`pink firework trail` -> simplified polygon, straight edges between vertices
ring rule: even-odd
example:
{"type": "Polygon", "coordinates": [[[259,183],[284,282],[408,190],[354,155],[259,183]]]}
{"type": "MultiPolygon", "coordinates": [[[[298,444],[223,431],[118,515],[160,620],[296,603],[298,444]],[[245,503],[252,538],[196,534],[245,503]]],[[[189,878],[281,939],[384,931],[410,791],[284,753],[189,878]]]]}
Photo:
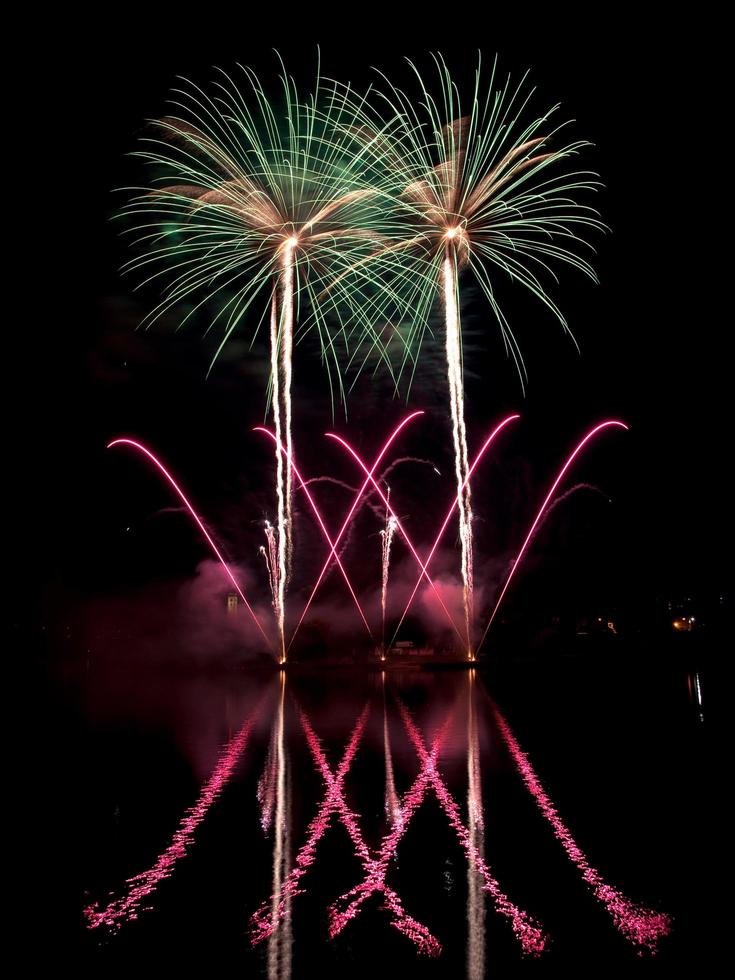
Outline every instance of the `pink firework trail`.
{"type": "MultiPolygon", "coordinates": [[[[336,542],[333,542],[327,530],[320,512],[314,500],[292,458],[284,447],[281,448],[291,469],[296,476],[316,517],[317,522],[330,549],[330,556],[334,558],[342,574],[371,640],[372,640],[372,633],[357,596],[336,550],[336,542]]],[[[276,438],[269,430],[262,427],[257,427],[253,430],[269,435],[278,446],[276,438]]]]}
{"type": "Polygon", "coordinates": [[[196,830],[229,781],[246,748],[262,705],[262,700],[256,707],[251,717],[227,746],[207,783],[203,786],[198,799],[182,820],[169,845],[150,869],[129,879],[125,895],[112,901],[108,906],[102,909],[95,903],[84,910],[88,928],[93,929],[102,926],[117,930],[125,920],[135,921],[141,912],[150,908],[150,900],[161,881],[171,876],[178,861],[184,857],[193,841],[196,830]]]}
{"type": "Polygon", "coordinates": [[[227,563],[198,515],[185,494],[171,474],[156,456],[142,444],[133,440],[125,438],[119,438],[109,443],[107,448],[111,448],[117,445],[129,445],[138,450],[151,460],[168,481],[182,501],[204,536],[209,545],[247,609],[256,625],[272,652],[273,646],[239,584],[233,575],[227,563]]]}
{"type": "MultiPolygon", "coordinates": [[[[293,878],[287,886],[289,890],[282,893],[279,901],[269,906],[262,906],[253,918],[253,927],[251,934],[254,942],[259,942],[268,935],[280,920],[292,895],[300,892],[290,890],[296,887],[301,876],[295,874],[302,866],[305,871],[314,859],[313,850],[329,824],[330,810],[335,811],[352,841],[356,855],[369,873],[374,861],[360,831],[356,816],[344,800],[343,781],[355,752],[367,715],[367,707],[348,746],[340,768],[344,767],[341,783],[339,779],[340,769],[335,775],[331,771],[318,739],[305,714],[301,712],[302,726],[314,760],[324,779],[327,792],[323,805],[310,827],[310,834],[304,847],[297,858],[293,878]]],[[[381,889],[385,907],[392,915],[391,924],[415,943],[419,950],[430,955],[437,955],[442,947],[425,927],[406,913],[396,892],[385,886],[381,889]]]]}
{"type": "Polygon", "coordinates": [[[421,760],[427,763],[428,777],[435,791],[437,798],[469,859],[483,880],[483,889],[493,898],[497,912],[510,920],[514,934],[520,943],[524,953],[536,956],[542,953],[547,943],[547,938],[540,926],[525,912],[512,903],[502,890],[473,841],[471,832],[465,827],[461,819],[459,807],[449,792],[427,750],[413,720],[403,704],[399,701],[399,707],[407,730],[421,760]]]}
{"type": "MultiPolygon", "coordinates": [[[[402,420],[387,439],[375,460],[370,472],[371,477],[390,447],[403,429],[413,420],[424,413],[420,410],[412,413],[402,420]]],[[[344,534],[371,480],[366,479],[356,495],[339,532],[333,542],[332,548],[336,549],[344,534]]],[[[289,643],[290,647],[313,601],[315,595],[330,565],[332,556],[331,551],[313,587],[312,591],[289,643]]]]}
{"type": "MultiPolygon", "coordinates": [[[[423,761],[416,779],[398,804],[394,804],[391,830],[383,839],[378,855],[366,868],[366,875],[362,882],[338,898],[329,909],[330,934],[333,938],[355,919],[365,901],[376,893],[384,893],[389,866],[396,853],[400,842],[408,829],[413,817],[424,801],[430,782],[430,771],[439,754],[453,715],[454,709],[448,712],[443,724],[433,740],[431,751],[423,761]]],[[[441,949],[438,943],[419,948],[429,955],[438,955],[441,949]]]]}
{"type": "Polygon", "coordinates": [[[576,842],[541,783],[526,754],[522,750],[506,720],[490,696],[485,692],[496,724],[520,775],[544,818],[551,826],[554,834],[570,860],[578,868],[584,882],[590,886],[596,899],[603,904],[612,918],[616,929],[630,942],[640,949],[655,953],[661,938],[669,934],[671,930],[671,918],[664,913],[653,911],[635,903],[604,881],[600,873],[590,864],[588,859],[576,842]]]}
{"type": "MultiPolygon", "coordinates": [[[[285,879],[279,893],[260,906],[252,916],[250,922],[250,938],[254,946],[272,935],[285,915],[288,901],[305,892],[299,883],[315,861],[317,846],[330,824],[333,816],[338,809],[340,794],[363,734],[369,711],[366,705],[355,724],[337,771],[333,786],[328,787],[316,814],[309,825],[305,842],[295,858],[294,866],[285,879]]],[[[306,729],[305,719],[302,715],[302,726],[306,729]]]]}
{"type": "Polygon", "coordinates": [[[477,648],[477,652],[482,645],[492,624],[513,577],[540,522],[549,503],[557,488],[578,455],[591,440],[602,430],[612,427],[621,428],[627,432],[628,427],[625,423],[615,420],[608,420],[599,424],[589,431],[577,445],[562,467],[547,494],[529,530],[518,554],[514,560],[505,582],[477,648]]]}

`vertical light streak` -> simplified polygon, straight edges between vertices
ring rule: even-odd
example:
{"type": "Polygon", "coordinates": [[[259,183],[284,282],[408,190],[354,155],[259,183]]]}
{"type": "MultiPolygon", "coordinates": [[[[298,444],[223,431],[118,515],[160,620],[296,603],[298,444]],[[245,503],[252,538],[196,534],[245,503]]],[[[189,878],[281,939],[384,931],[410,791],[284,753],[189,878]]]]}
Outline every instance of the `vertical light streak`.
{"type": "Polygon", "coordinates": [[[555,836],[570,860],[578,869],[584,882],[590,886],[594,895],[604,906],[612,918],[615,927],[625,939],[642,949],[655,953],[659,940],[671,932],[671,920],[667,914],[653,911],[633,902],[619,891],[606,883],[576,842],[541,783],[526,754],[522,750],[506,720],[489,694],[485,693],[496,724],[520,775],[543,817],[550,825],[555,836]]]}
{"type": "Polygon", "coordinates": [[[276,797],[274,831],[271,918],[272,923],[284,922],[281,930],[272,929],[268,943],[268,980],[289,980],[291,973],[292,935],[291,894],[283,894],[282,885],[289,875],[291,856],[290,820],[291,808],[289,775],[287,771],[287,761],[285,741],[285,674],[280,674],[280,693],[276,724],[276,797]],[[283,897],[283,908],[279,906],[283,897]]]}
{"type": "Polygon", "coordinates": [[[451,242],[446,241],[442,274],[446,333],[445,337],[455,462],[461,555],[461,570],[463,585],[463,600],[467,645],[467,656],[469,660],[474,659],[472,644],[473,583],[472,526],[471,492],[468,477],[468,455],[466,437],[460,328],[457,293],[455,257],[451,242]]]}
{"type": "Polygon", "coordinates": [[[385,810],[388,821],[391,826],[402,821],[402,813],[396,789],[390,741],[389,726],[385,686],[385,671],[381,671],[381,678],[383,705],[383,736],[386,780],[385,799],[385,810]]]}
{"type": "Polygon", "coordinates": [[[281,452],[284,442],[288,460],[292,458],[292,406],[291,391],[292,381],[294,253],[298,240],[292,236],[286,239],[282,246],[281,269],[273,290],[270,325],[270,347],[273,411],[276,445],[276,470],[278,553],[278,580],[276,613],[281,651],[280,662],[285,663],[286,658],[285,635],[285,595],[292,562],[292,479],[291,468],[285,464],[281,452]]]}
{"type": "Polygon", "coordinates": [[[272,644],[265,632],[257,616],[248,601],[244,593],[209,533],[188,499],[171,474],[154,454],[139,442],[126,438],[119,438],[109,443],[107,448],[122,444],[129,445],[140,451],[151,460],[168,481],[184,504],[205,538],[243,602],[257,627],[271,650],[273,650],[272,644]]]}
{"type": "Polygon", "coordinates": [[[144,911],[150,909],[151,898],[161,881],[171,876],[178,861],[186,855],[194,839],[195,832],[229,781],[237,764],[244,753],[262,706],[262,698],[256,706],[251,716],[225,748],[209,779],[204,785],[194,806],[189,809],[180,823],[170,843],[150,869],[127,880],[125,894],[102,909],[95,903],[83,910],[89,929],[105,926],[117,930],[124,921],[134,921],[144,911]]]}
{"type": "MultiPolygon", "coordinates": [[[[485,857],[484,822],[482,794],[479,735],[474,695],[475,673],[474,669],[468,671],[467,741],[468,747],[468,793],[467,800],[469,841],[483,862],[485,857]]],[[[467,872],[468,897],[467,904],[468,941],[466,963],[468,980],[482,980],[485,976],[485,919],[486,915],[484,894],[481,877],[471,863],[468,863],[467,872]]]]}
{"type": "Polygon", "coordinates": [[[570,455],[557,475],[542,504],[525,538],[521,548],[513,562],[505,582],[477,648],[478,653],[484,641],[516,571],[519,565],[550,500],[555,492],[557,487],[580,452],[596,434],[609,427],[617,427],[628,431],[628,426],[624,423],[617,420],[608,420],[599,424],[589,431],[578,444],[570,455]]]}
{"type": "Polygon", "coordinates": [[[266,565],[274,612],[278,617],[279,599],[279,579],[278,556],[278,548],[275,535],[275,531],[272,524],[266,519],[264,529],[267,542],[267,547],[261,546],[259,550],[264,559],[266,565]]]}
{"type": "MultiPolygon", "coordinates": [[[[385,648],[385,626],[390,557],[392,541],[397,525],[396,519],[390,512],[386,505],[386,519],[385,528],[380,532],[381,538],[381,559],[382,569],[381,592],[381,659],[385,660],[386,653],[385,648]]],[[[390,490],[388,487],[387,500],[390,500],[390,490]]]]}

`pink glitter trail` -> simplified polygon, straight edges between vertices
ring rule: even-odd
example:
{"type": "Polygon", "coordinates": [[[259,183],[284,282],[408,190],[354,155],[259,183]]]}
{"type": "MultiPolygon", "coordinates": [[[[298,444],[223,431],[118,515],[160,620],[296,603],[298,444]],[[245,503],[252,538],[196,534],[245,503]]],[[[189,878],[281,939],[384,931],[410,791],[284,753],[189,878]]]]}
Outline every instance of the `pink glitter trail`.
{"type": "MultiPolygon", "coordinates": [[[[375,861],[363,839],[356,816],[346,803],[343,791],[343,781],[355,750],[367,716],[366,708],[336,774],[332,773],[318,739],[304,713],[300,713],[302,726],[314,760],[326,784],[327,793],[322,807],[310,826],[310,835],[302,852],[307,868],[313,861],[313,850],[310,846],[310,840],[314,837],[314,844],[323,833],[332,812],[336,813],[351,839],[357,856],[369,875],[374,867],[375,861]]],[[[405,912],[400,899],[395,891],[385,886],[380,889],[384,900],[384,906],[392,915],[391,924],[413,942],[421,953],[433,956],[440,954],[441,946],[427,928],[405,912]]],[[[266,906],[261,906],[254,918],[253,942],[258,942],[268,934],[270,919],[265,912],[266,906]]],[[[291,883],[288,887],[296,887],[300,873],[291,883]]],[[[295,871],[301,867],[298,856],[295,871]]],[[[287,896],[283,893],[282,898],[285,906],[287,896]]],[[[330,936],[337,934],[330,927],[330,936]]]]}
{"type": "MultiPolygon", "coordinates": [[[[423,802],[430,783],[430,770],[435,763],[450,724],[453,713],[452,708],[434,739],[431,750],[427,755],[413,784],[404,795],[399,806],[393,811],[393,825],[391,831],[384,837],[378,857],[368,866],[366,876],[362,882],[338,898],[329,909],[331,937],[339,934],[357,915],[364,902],[375,892],[384,892],[389,865],[416,812],[423,802]]],[[[437,948],[426,951],[433,955],[438,955],[440,948],[437,943],[437,948]]]]}
{"type": "Polygon", "coordinates": [[[230,779],[237,764],[245,750],[262,705],[262,698],[251,717],[226,747],[210,778],[203,787],[196,803],[185,815],[166,850],[161,854],[152,868],[127,880],[127,893],[101,910],[95,902],[84,910],[88,928],[93,929],[102,926],[118,930],[124,920],[135,921],[140,913],[150,908],[149,900],[161,881],[171,876],[177,862],[186,855],[196,830],[230,779]]]}
{"type": "Polygon", "coordinates": [[[536,956],[543,952],[548,940],[540,926],[536,924],[530,916],[513,904],[503,891],[471,839],[471,834],[462,822],[459,808],[447,789],[426,748],[413,720],[403,704],[399,701],[399,705],[406,729],[422,761],[426,764],[428,778],[434,788],[437,798],[469,859],[483,880],[483,889],[492,896],[498,913],[510,919],[514,934],[521,944],[524,953],[536,956]]]}
{"type": "Polygon", "coordinates": [[[133,440],[125,438],[119,438],[109,443],[107,448],[122,444],[131,446],[137,449],[149,458],[169,482],[195,521],[246,607],[256,625],[272,651],[273,647],[258,618],[248,601],[226,562],[199,516],[195,511],[190,502],[171,474],[154,454],[141,444],[133,440]]]}
{"type": "Polygon", "coordinates": [[[299,887],[299,882],[314,862],[316,855],[316,848],[331,822],[332,815],[337,811],[338,805],[337,794],[341,793],[343,783],[350,768],[363,734],[368,714],[367,705],[355,725],[341,761],[337,770],[333,785],[329,786],[316,814],[308,826],[306,840],[296,857],[294,866],[284,881],[280,893],[261,905],[251,917],[250,924],[250,936],[253,946],[271,936],[284,916],[288,901],[303,893],[304,889],[299,887]],[[274,915],[274,898],[276,900],[274,915]]]}
{"type": "Polygon", "coordinates": [[[598,871],[591,866],[585,854],[577,844],[539,780],[527,756],[521,749],[506,720],[489,695],[485,692],[498,728],[512,758],[525,784],[570,860],[581,872],[583,880],[591,887],[594,895],[605,907],[612,917],[616,929],[630,942],[641,949],[655,954],[659,940],[671,932],[671,919],[667,914],[650,910],[633,902],[613,887],[605,883],[598,871]]]}

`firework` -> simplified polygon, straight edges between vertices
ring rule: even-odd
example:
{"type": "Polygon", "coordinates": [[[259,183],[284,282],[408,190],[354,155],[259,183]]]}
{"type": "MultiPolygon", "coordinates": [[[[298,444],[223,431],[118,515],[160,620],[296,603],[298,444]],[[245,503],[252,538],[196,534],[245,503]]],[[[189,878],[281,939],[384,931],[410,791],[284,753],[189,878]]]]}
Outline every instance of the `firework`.
{"type": "MultiPolygon", "coordinates": [[[[397,526],[397,520],[390,511],[388,502],[386,505],[385,526],[380,532],[381,540],[381,564],[382,568],[381,591],[381,659],[385,661],[385,623],[390,560],[392,542],[397,526]]],[[[390,488],[387,492],[387,502],[390,498],[390,488]]]]}
{"type": "Polygon", "coordinates": [[[240,66],[237,81],[222,72],[208,93],[189,81],[173,92],[170,115],[153,122],[154,135],[146,137],[138,154],[156,171],[152,188],[139,188],[123,213],[131,216],[139,252],[126,268],[143,274],[143,282],[164,281],[164,298],[145,320],[148,326],[186,300],[194,303],[184,322],[204,306],[214,310],[209,328],[222,331],[210,368],[251,309],[261,311],[256,330],[268,319],[270,351],[270,395],[276,439],[277,547],[276,616],[284,661],[285,596],[292,555],[291,471],[279,447],[292,457],[292,362],[296,327],[316,329],[331,391],[344,395],[337,341],[343,339],[348,348],[354,333],[359,344],[372,334],[369,323],[358,320],[345,321],[343,310],[355,310],[361,277],[341,275],[345,269],[354,267],[382,241],[381,230],[387,212],[361,177],[361,156],[343,124],[342,115],[348,109],[328,97],[318,76],[312,94],[302,102],[295,84],[281,63],[282,100],[276,109],[253,71],[240,66]]]}
{"type": "Polygon", "coordinates": [[[388,174],[392,176],[391,195],[397,209],[392,215],[389,234],[367,260],[386,295],[367,306],[366,316],[380,320],[388,309],[406,324],[400,342],[398,375],[415,369],[433,305],[439,298],[443,311],[458,506],[467,654],[472,657],[472,601],[473,595],[472,510],[465,420],[459,283],[462,272],[471,273],[489,303],[523,383],[526,371],[520,349],[495,294],[495,275],[500,272],[529,289],[555,315],[565,330],[569,329],[562,312],[548,294],[541,278],[557,260],[577,268],[594,280],[596,275],[581,251],[588,246],[576,232],[602,227],[595,210],[575,201],[576,194],[599,186],[592,172],[571,170],[563,164],[588,144],[576,140],[554,147],[561,126],[549,122],[557,106],[537,117],[528,112],[532,94],[524,77],[516,87],[498,77],[495,64],[486,84],[478,61],[474,84],[464,103],[443,59],[435,55],[436,88],[425,82],[415,65],[408,62],[418,84],[417,93],[408,93],[384,78],[371,99],[357,100],[349,89],[334,83],[347,119],[352,116],[349,132],[370,161],[383,194],[388,174]]]}

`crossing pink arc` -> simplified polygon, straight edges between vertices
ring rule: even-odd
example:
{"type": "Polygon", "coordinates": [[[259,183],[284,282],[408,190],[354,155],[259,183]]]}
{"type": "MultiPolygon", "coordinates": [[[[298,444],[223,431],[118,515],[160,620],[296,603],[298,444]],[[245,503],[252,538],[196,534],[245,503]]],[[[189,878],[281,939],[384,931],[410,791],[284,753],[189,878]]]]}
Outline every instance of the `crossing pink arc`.
{"type": "MultiPolygon", "coordinates": [[[[403,429],[412,421],[419,416],[424,414],[422,410],[417,410],[406,417],[398,424],[384,444],[370,469],[370,477],[374,474],[388,450],[403,429]]],[[[329,567],[332,556],[331,550],[317,578],[289,643],[290,647],[313,601],[315,595],[329,567]]],[[[333,547],[335,550],[344,535],[370,481],[366,479],[358,491],[338,533],[333,542],[333,547]]]]}
{"type": "Polygon", "coordinates": [[[592,439],[602,430],[612,427],[620,428],[627,431],[629,427],[623,422],[616,420],[607,420],[592,428],[581,440],[567,459],[557,475],[537,513],[535,518],[513,563],[495,605],[476,651],[478,652],[484,641],[517,569],[534,534],[535,530],[558,486],[579,454],[592,439]]]}
{"type": "Polygon", "coordinates": [[[140,443],[134,440],[126,438],[119,438],[110,442],[106,448],[111,448],[118,445],[129,445],[145,455],[159,470],[167,480],[181,500],[196,523],[244,604],[272,652],[273,649],[272,643],[263,628],[256,614],[247,599],[242,589],[232,573],[228,565],[208,531],[186,495],[172,475],[159,459],[150,450],[140,443]]]}
{"type": "MultiPolygon", "coordinates": [[[[333,556],[342,574],[371,640],[373,639],[371,631],[363,610],[333,542],[325,525],[320,512],[304,480],[291,455],[285,447],[281,445],[281,450],[299,482],[315,515],[318,524],[330,549],[330,556],[333,556]]],[[[275,435],[264,427],[255,427],[254,431],[267,434],[277,446],[278,441],[275,435]]]]}

